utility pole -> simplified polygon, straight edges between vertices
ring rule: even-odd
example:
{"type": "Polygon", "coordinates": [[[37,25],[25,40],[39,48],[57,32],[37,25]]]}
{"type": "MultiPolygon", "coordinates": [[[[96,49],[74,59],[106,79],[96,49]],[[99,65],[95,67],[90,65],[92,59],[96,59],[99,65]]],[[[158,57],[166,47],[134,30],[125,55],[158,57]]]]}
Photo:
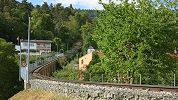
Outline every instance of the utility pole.
{"type": "Polygon", "coordinates": [[[21,61],[22,57],[21,56],[22,56],[21,51],[21,38],[20,40],[20,44],[19,42],[20,49],[20,58],[19,71],[19,81],[21,81],[21,65],[22,65],[21,61]]]}
{"type": "Polygon", "coordinates": [[[56,44],[57,46],[57,55],[59,53],[58,46],[58,44],[56,44]]]}
{"type": "Polygon", "coordinates": [[[27,83],[29,83],[29,67],[30,53],[30,18],[29,16],[29,20],[28,33],[28,46],[27,57],[26,64],[27,62],[26,71],[26,79],[24,85],[25,91],[27,88],[27,83]]]}
{"type": "Polygon", "coordinates": [[[68,50],[68,42],[67,44],[67,52],[68,50]]]}

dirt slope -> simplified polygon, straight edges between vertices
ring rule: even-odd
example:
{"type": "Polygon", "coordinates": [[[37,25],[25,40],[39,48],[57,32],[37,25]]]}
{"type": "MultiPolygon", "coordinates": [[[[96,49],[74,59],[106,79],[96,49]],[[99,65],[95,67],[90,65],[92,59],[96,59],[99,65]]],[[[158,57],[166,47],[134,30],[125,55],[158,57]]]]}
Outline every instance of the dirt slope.
{"type": "Polygon", "coordinates": [[[25,90],[20,92],[13,96],[14,97],[9,98],[9,100],[72,100],[72,99],[65,97],[60,96],[53,92],[46,91],[42,90],[35,90],[27,89],[29,90],[25,90]]]}

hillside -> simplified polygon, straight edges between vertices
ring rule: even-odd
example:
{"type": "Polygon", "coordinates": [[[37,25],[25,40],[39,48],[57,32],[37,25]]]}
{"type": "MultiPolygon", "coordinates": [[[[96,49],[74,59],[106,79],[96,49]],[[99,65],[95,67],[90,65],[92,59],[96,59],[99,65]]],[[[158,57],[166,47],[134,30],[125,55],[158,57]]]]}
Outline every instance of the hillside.
{"type": "Polygon", "coordinates": [[[53,92],[46,91],[42,90],[35,90],[27,89],[29,90],[25,90],[18,93],[17,94],[10,98],[10,100],[72,100],[72,99],[65,97],[60,96],[53,92]]]}

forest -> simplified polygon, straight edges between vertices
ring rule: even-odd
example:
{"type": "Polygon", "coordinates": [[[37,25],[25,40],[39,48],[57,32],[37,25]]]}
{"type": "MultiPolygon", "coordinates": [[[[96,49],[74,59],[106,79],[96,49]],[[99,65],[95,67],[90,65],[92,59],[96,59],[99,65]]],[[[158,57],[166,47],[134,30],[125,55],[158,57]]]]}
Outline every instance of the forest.
{"type": "Polygon", "coordinates": [[[70,48],[77,40],[82,40],[83,36],[82,31],[86,31],[80,27],[84,26],[94,22],[93,21],[97,15],[97,11],[91,10],[86,10],[74,9],[71,4],[69,7],[64,7],[59,3],[54,5],[52,4],[47,4],[47,2],[44,2],[41,6],[39,5],[35,5],[35,6],[30,3],[27,2],[27,0],[23,0],[21,3],[17,1],[13,0],[1,0],[0,3],[0,38],[4,38],[6,40],[15,43],[13,44],[17,44],[17,37],[19,37],[22,39],[27,39],[28,19],[28,17],[31,17],[31,38],[32,40],[37,39],[44,39],[53,40],[55,38],[59,38],[60,44],[58,45],[62,46],[60,48],[66,49],[67,44],[70,48]]]}
{"type": "MultiPolygon", "coordinates": [[[[87,68],[86,72],[83,72],[85,81],[108,82],[115,82],[119,80],[121,81],[120,83],[138,84],[157,85],[167,85],[171,86],[178,85],[178,81],[174,81],[178,79],[178,60],[177,56],[178,30],[178,2],[163,1],[159,1],[137,0],[130,3],[128,0],[124,0],[119,4],[115,3],[111,1],[109,4],[102,3],[104,7],[104,10],[100,11],[99,15],[96,20],[94,24],[92,24],[95,28],[89,29],[92,27],[82,27],[91,33],[91,37],[88,37],[97,44],[97,48],[92,60],[87,68]],[[99,55],[100,52],[104,55],[99,55]]],[[[78,78],[77,73],[74,74],[72,69],[70,73],[70,67],[63,70],[68,72],[66,79],[74,80],[78,78]],[[71,77],[75,75],[77,77],[71,77]]],[[[55,73],[55,76],[60,79],[61,77],[66,75],[61,74],[66,72],[59,71],[58,73],[55,73]]]]}
{"type": "Polygon", "coordinates": [[[6,99],[8,98],[23,88],[22,82],[19,82],[18,77],[18,63],[17,59],[19,59],[15,50],[14,45],[18,43],[17,38],[18,37],[21,39],[27,39],[29,16],[31,19],[31,28],[30,35],[32,40],[38,39],[43,40],[53,40],[52,46],[52,50],[56,52],[57,48],[56,45],[58,45],[59,51],[63,51],[71,47],[74,43],[79,41],[84,43],[83,48],[87,48],[90,43],[86,41],[83,42],[83,40],[89,40],[88,36],[90,34],[86,28],[91,26],[97,16],[98,11],[94,10],[87,10],[75,9],[71,6],[65,7],[60,3],[54,5],[52,4],[48,4],[45,2],[41,5],[34,5],[26,0],[22,0],[22,3],[15,0],[0,0],[0,63],[0,90],[1,88],[0,95],[0,99],[6,99]]]}
{"type": "MultiPolygon", "coordinates": [[[[135,84],[139,84],[140,78],[141,77],[141,84],[158,85],[168,85],[173,86],[173,80],[178,78],[178,61],[177,57],[178,29],[178,1],[160,0],[136,0],[130,3],[128,0],[124,0],[119,4],[112,2],[108,4],[104,4],[104,10],[100,14],[97,20],[94,31],[92,35],[93,40],[97,43],[98,49],[102,51],[104,55],[98,57],[96,54],[96,60],[91,63],[87,70],[86,75],[88,79],[89,73],[94,77],[99,79],[103,73],[106,82],[111,82],[115,79],[119,78],[123,78],[127,79],[130,83],[135,84]]],[[[174,84],[178,85],[178,81],[174,84]]]]}

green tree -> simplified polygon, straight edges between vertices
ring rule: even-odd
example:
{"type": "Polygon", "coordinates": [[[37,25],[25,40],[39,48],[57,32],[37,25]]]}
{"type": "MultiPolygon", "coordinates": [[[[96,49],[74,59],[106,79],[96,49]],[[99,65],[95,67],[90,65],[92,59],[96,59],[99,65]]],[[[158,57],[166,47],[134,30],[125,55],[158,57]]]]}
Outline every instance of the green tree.
{"type": "Polygon", "coordinates": [[[61,39],[57,37],[56,36],[53,40],[53,41],[57,47],[56,50],[57,48],[57,52],[59,52],[59,47],[61,43],[61,39]]]}
{"type": "Polygon", "coordinates": [[[32,17],[31,23],[32,29],[32,39],[52,39],[54,35],[53,34],[53,29],[54,27],[51,14],[50,13],[49,7],[48,7],[47,3],[45,3],[39,8],[37,8],[32,10],[32,15],[31,13],[32,17]]]}
{"type": "Polygon", "coordinates": [[[1,87],[0,95],[0,99],[7,99],[19,91],[22,87],[20,89],[20,86],[22,86],[19,81],[18,79],[18,75],[19,71],[18,72],[18,67],[15,57],[15,49],[13,44],[5,41],[5,40],[0,38],[0,63],[1,61],[0,68],[0,89],[1,87]]]}
{"type": "Polygon", "coordinates": [[[171,77],[165,77],[168,75],[172,75],[176,72],[177,66],[176,60],[170,58],[167,54],[172,52],[176,46],[176,42],[177,38],[176,36],[177,28],[176,30],[178,20],[176,11],[167,8],[160,2],[155,2],[146,0],[134,1],[132,3],[128,3],[128,0],[124,0],[121,4],[115,4],[111,2],[108,4],[104,4],[104,9],[100,15],[96,25],[95,30],[93,37],[97,44],[99,48],[103,51],[104,55],[102,58],[102,66],[108,79],[112,79],[119,74],[126,76],[133,77],[138,77],[138,74],[142,74],[143,78],[143,83],[152,84],[160,84],[164,83],[168,85],[171,80],[171,77]]]}
{"type": "Polygon", "coordinates": [[[64,67],[63,69],[57,71],[53,74],[55,78],[62,80],[78,80],[79,78],[79,74],[78,70],[70,66],[66,66],[68,67],[64,67]]]}
{"type": "Polygon", "coordinates": [[[82,42],[82,50],[83,54],[85,54],[87,50],[90,45],[94,46],[95,45],[95,41],[93,41],[92,37],[94,26],[94,24],[92,23],[86,22],[86,24],[81,26],[81,30],[82,42]]]}
{"type": "Polygon", "coordinates": [[[3,1],[1,0],[0,3],[0,5],[2,5],[0,9],[3,9],[1,10],[0,11],[0,21],[1,19],[0,28],[0,35],[1,33],[0,37],[5,39],[9,41],[11,41],[15,43],[16,41],[17,36],[19,36],[23,38],[24,38],[28,35],[25,34],[28,32],[26,32],[28,24],[28,14],[29,16],[32,9],[33,9],[33,5],[30,3],[26,2],[26,0],[23,0],[22,3],[17,2],[14,0],[7,0],[3,1]]]}

